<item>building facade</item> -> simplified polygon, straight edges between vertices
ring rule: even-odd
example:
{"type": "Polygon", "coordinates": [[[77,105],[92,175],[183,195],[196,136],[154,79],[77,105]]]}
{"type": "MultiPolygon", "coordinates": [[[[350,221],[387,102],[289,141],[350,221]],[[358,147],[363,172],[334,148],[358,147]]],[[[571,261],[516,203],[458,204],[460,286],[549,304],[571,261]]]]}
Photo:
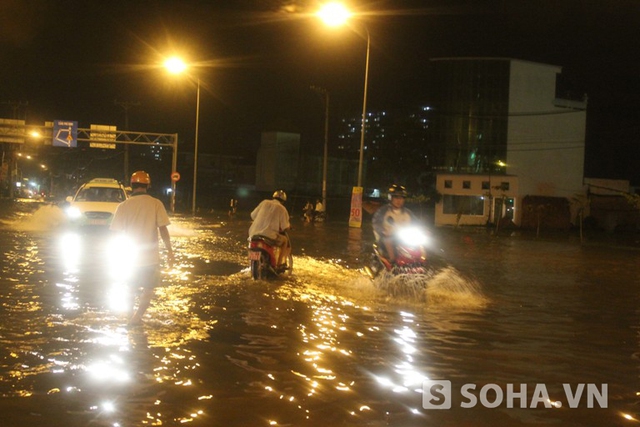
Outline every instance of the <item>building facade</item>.
{"type": "MultiPolygon", "coordinates": [[[[503,58],[448,58],[434,60],[434,66],[437,91],[434,97],[433,131],[431,143],[438,147],[438,189],[443,196],[436,209],[436,225],[457,224],[474,224],[498,221],[506,215],[518,226],[522,220],[522,200],[527,196],[540,196],[570,200],[585,191],[583,186],[586,119],[586,100],[564,99],[558,96],[558,78],[562,67],[503,58]],[[492,205],[484,210],[483,218],[477,218],[477,213],[458,217],[447,214],[446,201],[461,194],[456,186],[449,188],[439,184],[453,179],[460,174],[469,174],[462,180],[480,184],[465,188],[464,196],[485,197],[488,193],[481,183],[489,181],[490,191],[499,190],[493,181],[509,182],[509,190],[498,196],[490,195],[492,205]]],[[[575,218],[577,207],[572,207],[571,218],[575,218]]]]}
{"type": "Polygon", "coordinates": [[[261,138],[261,144],[257,154],[256,171],[256,190],[261,191],[272,191],[277,188],[286,190],[288,191],[295,188],[298,177],[298,164],[300,148],[300,134],[287,132],[274,132],[263,132],[261,138]]]}

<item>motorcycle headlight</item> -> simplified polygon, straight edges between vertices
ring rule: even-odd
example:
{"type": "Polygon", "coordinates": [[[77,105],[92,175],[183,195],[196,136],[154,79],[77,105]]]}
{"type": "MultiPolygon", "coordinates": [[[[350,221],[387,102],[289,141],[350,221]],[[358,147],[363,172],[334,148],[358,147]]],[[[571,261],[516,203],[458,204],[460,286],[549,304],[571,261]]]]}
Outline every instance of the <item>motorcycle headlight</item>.
{"type": "Polygon", "coordinates": [[[427,234],[422,230],[416,227],[410,227],[399,230],[398,235],[399,240],[405,245],[414,247],[427,245],[429,241],[427,234]]]}

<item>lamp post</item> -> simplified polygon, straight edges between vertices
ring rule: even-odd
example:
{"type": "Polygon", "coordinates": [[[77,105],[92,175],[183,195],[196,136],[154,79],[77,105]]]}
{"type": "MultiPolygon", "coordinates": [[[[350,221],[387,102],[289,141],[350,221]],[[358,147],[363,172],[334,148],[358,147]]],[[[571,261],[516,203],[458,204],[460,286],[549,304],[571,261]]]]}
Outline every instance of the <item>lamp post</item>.
{"type": "MultiPolygon", "coordinates": [[[[198,159],[198,148],[199,126],[200,104],[200,91],[201,83],[200,78],[197,78],[196,105],[195,133],[194,144],[194,156],[193,177],[192,200],[191,212],[195,216],[196,208],[197,173],[198,159]]],[[[180,58],[172,57],[165,61],[164,65],[170,73],[179,74],[183,72],[187,69],[187,65],[180,58]]]]}
{"type": "MultiPolygon", "coordinates": [[[[349,223],[349,227],[361,227],[362,218],[363,175],[364,153],[364,142],[366,130],[366,111],[368,84],[370,49],[371,39],[368,29],[365,25],[364,27],[367,37],[367,45],[365,67],[362,116],[358,169],[357,184],[352,193],[351,208],[349,223]]],[[[324,5],[317,15],[328,25],[334,27],[343,25],[351,17],[351,13],[340,3],[329,3],[324,5]]]]}
{"type": "Polygon", "coordinates": [[[196,200],[197,178],[198,156],[198,147],[199,125],[200,101],[200,80],[198,77],[197,82],[196,111],[195,131],[194,148],[194,169],[193,173],[192,206],[192,215],[195,215],[196,209],[196,200]]]}
{"type": "Polygon", "coordinates": [[[311,89],[315,91],[319,94],[323,96],[325,107],[324,141],[323,160],[323,167],[322,190],[322,201],[325,211],[327,206],[326,202],[327,180],[328,156],[328,143],[329,121],[329,92],[325,89],[314,86],[311,86],[311,89]]]}
{"type": "Polygon", "coordinates": [[[365,66],[365,72],[363,97],[362,120],[361,128],[360,151],[359,155],[358,176],[357,186],[362,187],[363,164],[364,154],[364,145],[366,126],[366,108],[367,102],[368,80],[369,69],[370,47],[370,34],[367,28],[365,27],[367,35],[367,46],[365,66]]]}

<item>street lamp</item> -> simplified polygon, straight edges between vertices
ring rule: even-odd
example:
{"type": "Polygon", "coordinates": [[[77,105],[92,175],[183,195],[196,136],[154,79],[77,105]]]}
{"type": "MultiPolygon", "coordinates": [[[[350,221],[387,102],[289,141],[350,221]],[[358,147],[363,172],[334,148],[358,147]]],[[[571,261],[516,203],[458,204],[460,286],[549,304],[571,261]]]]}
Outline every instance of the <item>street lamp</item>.
{"type": "MultiPolygon", "coordinates": [[[[358,170],[357,187],[354,187],[352,194],[351,207],[349,222],[349,227],[361,227],[362,221],[363,172],[364,154],[364,143],[366,127],[366,112],[369,66],[371,37],[367,27],[363,26],[367,36],[367,45],[365,69],[363,99],[362,116],[359,157],[358,170]]],[[[343,25],[350,18],[351,14],[341,3],[329,3],[324,5],[317,14],[322,20],[326,24],[332,27],[343,25]]]]}
{"type": "MultiPolygon", "coordinates": [[[[369,67],[370,50],[371,38],[367,26],[364,27],[367,37],[367,46],[365,66],[364,86],[363,97],[362,118],[359,157],[357,186],[362,188],[362,183],[364,155],[364,143],[366,127],[366,113],[369,67]]],[[[344,25],[352,15],[341,3],[328,3],[323,6],[317,14],[323,22],[329,26],[334,27],[344,25]]]]}
{"type": "Polygon", "coordinates": [[[365,67],[365,72],[362,117],[361,131],[360,150],[358,172],[358,182],[357,186],[362,188],[363,161],[364,151],[364,144],[366,125],[366,111],[367,97],[368,79],[369,69],[370,47],[370,35],[369,30],[365,28],[367,35],[367,49],[365,67]]]}
{"type": "Polygon", "coordinates": [[[327,204],[326,203],[327,178],[328,156],[328,142],[329,120],[329,94],[327,90],[316,86],[311,86],[311,89],[315,91],[323,97],[325,109],[324,139],[323,167],[322,190],[322,202],[326,213],[327,204]]]}
{"type": "MultiPolygon", "coordinates": [[[[200,104],[200,87],[201,85],[200,78],[197,78],[196,109],[195,131],[194,148],[193,186],[192,191],[192,207],[191,212],[195,216],[196,208],[197,171],[198,161],[198,146],[199,126],[200,104]]],[[[187,69],[187,65],[180,59],[176,57],[173,57],[166,60],[164,64],[168,71],[173,74],[179,74],[183,72],[187,69]]]]}

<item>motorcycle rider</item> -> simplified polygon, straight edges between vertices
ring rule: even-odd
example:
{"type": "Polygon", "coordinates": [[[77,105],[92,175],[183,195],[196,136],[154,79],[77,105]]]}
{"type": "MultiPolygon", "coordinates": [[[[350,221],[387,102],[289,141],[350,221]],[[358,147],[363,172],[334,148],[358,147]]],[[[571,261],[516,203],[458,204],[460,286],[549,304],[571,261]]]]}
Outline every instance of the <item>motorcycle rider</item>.
{"type": "Polygon", "coordinates": [[[277,262],[278,266],[282,264],[283,260],[287,259],[291,250],[289,239],[286,233],[290,228],[290,220],[288,212],[284,204],[287,199],[286,193],[282,190],[276,190],[273,194],[272,199],[265,199],[252,211],[250,216],[253,221],[249,230],[249,237],[257,235],[263,235],[273,240],[280,249],[280,253],[277,262]]]}
{"type": "Polygon", "coordinates": [[[394,237],[394,233],[399,226],[409,225],[418,221],[415,216],[409,209],[404,206],[407,192],[404,186],[393,184],[388,191],[388,196],[389,202],[377,210],[373,216],[372,221],[374,235],[377,243],[382,247],[391,263],[395,262],[396,256],[395,248],[396,244],[394,237]]]}
{"type": "Polygon", "coordinates": [[[303,219],[307,222],[312,222],[313,220],[313,214],[314,208],[311,202],[308,199],[303,209],[303,219]]]}
{"type": "Polygon", "coordinates": [[[316,204],[314,210],[314,219],[319,220],[323,220],[325,215],[325,207],[321,199],[316,199],[316,204]]]}

